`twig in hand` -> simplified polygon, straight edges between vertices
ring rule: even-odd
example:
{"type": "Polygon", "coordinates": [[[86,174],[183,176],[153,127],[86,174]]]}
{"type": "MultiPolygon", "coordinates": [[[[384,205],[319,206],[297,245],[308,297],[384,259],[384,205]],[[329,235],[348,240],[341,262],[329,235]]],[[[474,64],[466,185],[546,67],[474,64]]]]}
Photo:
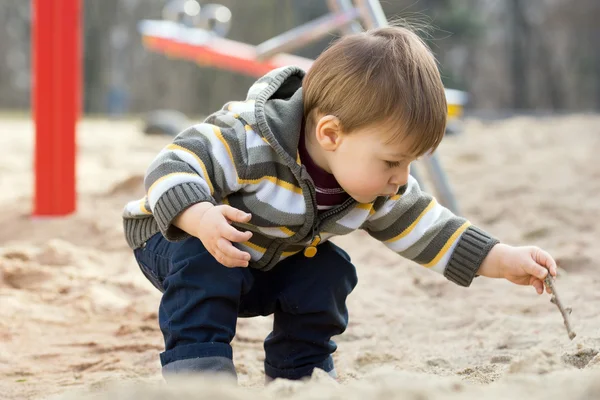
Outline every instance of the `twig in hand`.
{"type": "Polygon", "coordinates": [[[572,330],[570,322],[569,317],[573,309],[564,307],[554,285],[554,280],[549,273],[545,279],[545,284],[550,288],[552,292],[552,296],[550,301],[557,306],[562,315],[564,320],[564,324],[567,330],[569,338],[572,340],[576,335],[574,331],[572,330]]]}

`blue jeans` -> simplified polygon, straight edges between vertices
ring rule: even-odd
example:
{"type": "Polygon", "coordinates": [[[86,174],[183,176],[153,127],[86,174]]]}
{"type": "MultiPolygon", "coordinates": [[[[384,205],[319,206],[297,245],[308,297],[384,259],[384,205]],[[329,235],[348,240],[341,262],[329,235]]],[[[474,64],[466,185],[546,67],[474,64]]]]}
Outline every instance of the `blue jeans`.
{"type": "Polygon", "coordinates": [[[274,314],[273,329],[264,342],[265,357],[264,368],[268,378],[299,379],[310,375],[315,367],[334,375],[335,371],[331,355],[337,347],[330,337],[343,333],[349,323],[346,299],[357,283],[356,271],[347,253],[329,241],[319,245],[317,254],[311,259],[300,253],[285,259],[269,271],[264,272],[253,268],[228,268],[218,263],[197,238],[191,237],[179,242],[169,242],[158,232],[140,248],[133,251],[143,273],[152,284],[163,293],[159,310],[159,324],[165,340],[165,350],[160,356],[164,373],[226,371],[235,375],[230,344],[235,334],[237,318],[274,314]]]}

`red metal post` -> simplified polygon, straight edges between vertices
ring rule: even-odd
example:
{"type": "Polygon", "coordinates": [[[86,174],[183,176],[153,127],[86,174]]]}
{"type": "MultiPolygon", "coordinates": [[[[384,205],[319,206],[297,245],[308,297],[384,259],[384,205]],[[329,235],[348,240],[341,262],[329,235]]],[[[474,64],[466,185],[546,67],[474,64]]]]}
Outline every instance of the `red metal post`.
{"type": "Polygon", "coordinates": [[[34,216],[58,216],[73,213],[76,208],[75,161],[76,155],[76,124],[79,112],[81,95],[81,48],[80,44],[81,10],[81,0],[32,0],[32,16],[33,85],[32,98],[33,113],[35,121],[35,181],[34,216]]]}

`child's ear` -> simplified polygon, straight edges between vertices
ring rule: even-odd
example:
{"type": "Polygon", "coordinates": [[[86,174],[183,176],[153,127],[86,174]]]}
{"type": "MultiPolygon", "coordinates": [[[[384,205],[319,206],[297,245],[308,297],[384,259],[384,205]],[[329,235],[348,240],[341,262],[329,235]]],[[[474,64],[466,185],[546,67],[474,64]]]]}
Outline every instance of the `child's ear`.
{"type": "Polygon", "coordinates": [[[319,119],[316,125],[316,130],[315,137],[322,148],[327,151],[334,151],[339,145],[341,141],[342,133],[340,120],[336,117],[331,115],[325,115],[319,119]]]}

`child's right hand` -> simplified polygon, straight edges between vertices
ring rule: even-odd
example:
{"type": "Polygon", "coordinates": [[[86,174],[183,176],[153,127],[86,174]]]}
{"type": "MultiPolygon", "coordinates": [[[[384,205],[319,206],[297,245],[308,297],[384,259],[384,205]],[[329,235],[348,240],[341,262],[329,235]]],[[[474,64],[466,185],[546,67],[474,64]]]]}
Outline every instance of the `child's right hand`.
{"type": "Polygon", "coordinates": [[[252,232],[241,232],[232,226],[230,222],[248,222],[252,215],[227,205],[214,206],[209,203],[198,203],[185,210],[173,223],[178,227],[201,240],[204,246],[217,261],[226,267],[247,267],[251,257],[249,253],[240,250],[233,246],[231,242],[245,242],[251,238],[252,232]]]}

